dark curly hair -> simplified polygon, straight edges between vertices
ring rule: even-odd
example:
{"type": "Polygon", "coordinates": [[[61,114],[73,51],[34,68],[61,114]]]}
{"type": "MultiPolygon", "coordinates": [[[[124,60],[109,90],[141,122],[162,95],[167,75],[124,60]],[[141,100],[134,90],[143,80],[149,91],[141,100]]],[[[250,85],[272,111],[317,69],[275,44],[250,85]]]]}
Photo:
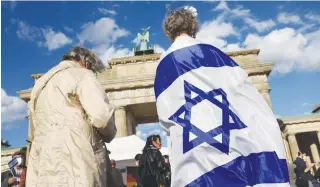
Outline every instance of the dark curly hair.
{"type": "Polygon", "coordinates": [[[174,11],[169,10],[169,15],[164,19],[163,24],[163,29],[167,37],[172,41],[174,41],[176,37],[184,33],[192,37],[195,37],[197,32],[198,32],[198,24],[197,17],[192,14],[193,13],[188,10],[184,9],[184,7],[174,11]]]}

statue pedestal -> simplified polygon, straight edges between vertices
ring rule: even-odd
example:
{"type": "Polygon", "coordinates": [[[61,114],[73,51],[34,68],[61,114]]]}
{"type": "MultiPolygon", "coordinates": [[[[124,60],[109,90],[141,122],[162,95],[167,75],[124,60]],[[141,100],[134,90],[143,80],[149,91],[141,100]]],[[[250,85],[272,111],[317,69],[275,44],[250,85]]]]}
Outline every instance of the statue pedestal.
{"type": "Polygon", "coordinates": [[[134,51],[134,55],[137,56],[147,55],[151,54],[155,54],[153,47],[152,49],[145,50],[139,51],[134,51]]]}

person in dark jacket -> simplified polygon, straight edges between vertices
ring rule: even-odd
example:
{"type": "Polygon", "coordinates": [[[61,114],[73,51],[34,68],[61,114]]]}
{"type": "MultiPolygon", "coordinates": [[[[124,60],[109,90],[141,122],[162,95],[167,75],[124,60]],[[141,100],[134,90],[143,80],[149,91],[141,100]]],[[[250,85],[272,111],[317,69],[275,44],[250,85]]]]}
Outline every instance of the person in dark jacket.
{"type": "MultiPolygon", "coordinates": [[[[135,173],[133,177],[135,178],[137,185],[136,183],[136,187],[142,187],[142,186],[139,174],[137,173],[139,172],[135,173]]],[[[136,155],[135,158],[135,163],[138,168],[139,168],[139,163],[141,155],[140,153],[136,155]]]]}
{"type": "Polygon", "coordinates": [[[164,187],[170,187],[171,183],[171,168],[169,158],[169,156],[167,155],[164,156],[166,171],[165,178],[165,182],[164,187]]]}
{"type": "Polygon", "coordinates": [[[296,166],[296,168],[294,169],[296,176],[296,183],[297,187],[308,187],[309,185],[310,175],[309,172],[311,166],[312,169],[313,165],[310,165],[308,168],[305,161],[306,155],[305,153],[298,152],[298,156],[294,162],[294,163],[296,166]]]}
{"type": "Polygon", "coordinates": [[[120,169],[116,168],[116,162],[115,160],[111,160],[112,170],[111,168],[112,181],[112,185],[109,187],[122,187],[124,186],[123,181],[122,173],[121,173],[120,169]]]}
{"type": "Polygon", "coordinates": [[[26,179],[26,173],[27,169],[25,165],[25,152],[21,150],[16,152],[12,155],[12,158],[16,158],[18,162],[17,167],[16,165],[12,171],[13,172],[8,172],[6,176],[2,176],[2,177],[6,177],[1,181],[1,187],[25,187],[26,179]]]}
{"type": "Polygon", "coordinates": [[[316,166],[315,179],[319,181],[320,181],[320,162],[318,162],[315,164],[316,166]]]}
{"type": "Polygon", "coordinates": [[[161,139],[159,135],[152,135],[147,138],[147,141],[142,154],[140,158],[139,165],[139,169],[138,171],[142,185],[142,187],[160,187],[164,186],[165,177],[166,171],[166,169],[163,157],[160,151],[159,150],[161,147],[161,139]]]}

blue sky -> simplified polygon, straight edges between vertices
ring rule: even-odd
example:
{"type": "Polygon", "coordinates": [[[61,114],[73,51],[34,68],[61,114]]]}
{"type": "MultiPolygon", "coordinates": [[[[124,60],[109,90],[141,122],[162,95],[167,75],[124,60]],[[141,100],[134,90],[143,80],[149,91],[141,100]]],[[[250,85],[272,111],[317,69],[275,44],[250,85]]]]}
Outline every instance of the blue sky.
{"type": "MultiPolygon", "coordinates": [[[[320,58],[319,54],[320,42],[320,2],[178,2],[173,2],[1,2],[1,42],[2,50],[1,63],[2,67],[1,72],[1,106],[2,110],[1,117],[1,134],[3,139],[8,139],[12,146],[24,146],[26,142],[28,121],[23,118],[26,113],[26,104],[18,98],[16,92],[20,90],[32,87],[34,82],[30,75],[34,73],[43,73],[58,63],[63,54],[73,46],[79,44],[92,49],[102,58],[105,63],[112,58],[132,55],[132,48],[135,44],[136,33],[151,25],[150,36],[151,43],[157,46],[157,51],[162,52],[170,46],[170,42],[163,33],[161,24],[166,12],[165,5],[170,4],[173,9],[186,5],[191,5],[197,8],[200,28],[197,38],[214,45],[224,51],[228,51],[261,48],[259,59],[263,62],[276,62],[275,68],[269,78],[273,108],[276,116],[286,116],[305,115],[309,114],[313,106],[320,103],[320,89],[316,87],[320,79],[320,58]]],[[[150,132],[163,134],[157,124],[139,125],[138,134],[143,140],[150,132]]]]}

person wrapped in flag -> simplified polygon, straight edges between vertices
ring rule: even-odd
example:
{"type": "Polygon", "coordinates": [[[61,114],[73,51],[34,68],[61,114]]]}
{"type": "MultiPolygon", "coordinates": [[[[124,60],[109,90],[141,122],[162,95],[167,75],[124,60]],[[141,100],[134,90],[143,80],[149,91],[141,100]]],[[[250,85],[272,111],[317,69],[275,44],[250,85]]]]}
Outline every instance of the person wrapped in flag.
{"type": "Polygon", "coordinates": [[[198,29],[197,12],[194,7],[185,7],[170,12],[165,19],[163,24],[165,35],[174,42],[169,49],[163,54],[157,68],[154,86],[158,116],[161,125],[168,135],[172,174],[171,181],[171,187],[244,187],[248,186],[265,187],[290,187],[284,148],[278,123],[270,107],[250,81],[247,73],[233,60],[223,52],[211,45],[205,44],[195,39],[198,29]]]}

